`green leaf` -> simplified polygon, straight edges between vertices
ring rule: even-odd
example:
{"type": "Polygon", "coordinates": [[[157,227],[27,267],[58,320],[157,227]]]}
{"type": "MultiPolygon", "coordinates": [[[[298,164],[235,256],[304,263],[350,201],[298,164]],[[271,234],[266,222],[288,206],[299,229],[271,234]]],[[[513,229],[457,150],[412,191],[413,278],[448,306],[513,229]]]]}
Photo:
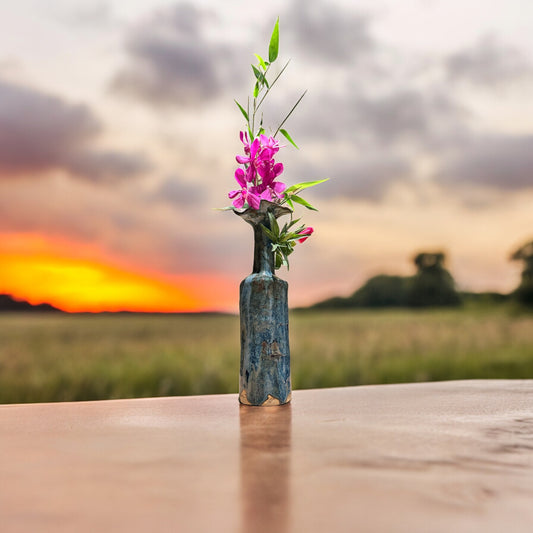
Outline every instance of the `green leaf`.
{"type": "Polygon", "coordinates": [[[271,63],[275,61],[278,57],[279,45],[279,16],[274,26],[269,45],[269,62],[271,63]]]}
{"type": "Polygon", "coordinates": [[[308,202],[302,198],[296,195],[292,195],[291,197],[292,201],[293,201],[301,205],[302,205],[311,210],[317,211],[319,211],[315,208],[308,202]]]}
{"type": "Polygon", "coordinates": [[[267,63],[265,63],[264,59],[259,55],[258,54],[254,54],[255,56],[258,60],[261,67],[266,71],[268,66],[267,63]]]}
{"type": "Polygon", "coordinates": [[[262,224],[261,223],[261,227],[266,236],[272,241],[274,242],[278,239],[276,239],[276,235],[274,235],[272,231],[271,231],[262,224]]]}
{"type": "Polygon", "coordinates": [[[249,121],[248,114],[240,104],[235,100],[234,100],[240,110],[247,122],[249,121]]]}
{"type": "Polygon", "coordinates": [[[287,194],[290,193],[294,191],[301,190],[323,183],[329,180],[329,178],[325,179],[319,180],[299,183],[296,184],[291,186],[284,191],[286,195],[287,194]]]}
{"type": "Polygon", "coordinates": [[[292,210],[294,210],[294,206],[291,199],[289,195],[286,195],[285,198],[286,203],[289,205],[292,210]]]}
{"type": "Polygon", "coordinates": [[[289,228],[296,224],[297,223],[302,219],[300,218],[296,219],[295,219],[291,221],[288,227],[289,228]]]}
{"type": "Polygon", "coordinates": [[[259,93],[259,83],[260,82],[256,81],[253,93],[255,99],[257,97],[259,93]]]}
{"type": "Polygon", "coordinates": [[[269,219],[272,232],[276,235],[276,239],[274,240],[278,241],[279,239],[280,231],[279,226],[276,219],[273,214],[270,212],[267,214],[269,215],[269,219]]]}
{"type": "Polygon", "coordinates": [[[289,134],[285,129],[280,129],[279,131],[296,149],[300,149],[299,148],[295,143],[289,134]]]}
{"type": "Polygon", "coordinates": [[[305,224],[299,227],[292,232],[291,233],[287,233],[287,241],[289,241],[299,239],[303,236],[301,236],[300,232],[306,228],[305,224]]]}
{"type": "Polygon", "coordinates": [[[265,84],[266,80],[263,74],[256,66],[252,65],[252,67],[253,71],[258,83],[263,84],[265,84]]]}

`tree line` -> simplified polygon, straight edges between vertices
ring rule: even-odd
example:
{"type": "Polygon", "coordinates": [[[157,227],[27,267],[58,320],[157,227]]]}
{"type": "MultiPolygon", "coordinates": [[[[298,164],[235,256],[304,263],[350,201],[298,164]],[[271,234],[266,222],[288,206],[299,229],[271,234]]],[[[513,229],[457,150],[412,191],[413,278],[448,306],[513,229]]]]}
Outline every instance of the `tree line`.
{"type": "Polygon", "coordinates": [[[349,297],[334,297],[315,304],[312,308],[363,308],[408,307],[412,308],[458,306],[469,300],[480,300],[490,304],[508,300],[512,300],[533,308],[533,241],[526,243],[512,254],[510,260],[523,261],[524,265],[519,286],[508,295],[495,292],[479,293],[459,292],[452,276],[445,266],[446,257],[444,251],[418,253],[413,259],[417,272],[412,276],[404,276],[380,274],[371,278],[349,297]]]}

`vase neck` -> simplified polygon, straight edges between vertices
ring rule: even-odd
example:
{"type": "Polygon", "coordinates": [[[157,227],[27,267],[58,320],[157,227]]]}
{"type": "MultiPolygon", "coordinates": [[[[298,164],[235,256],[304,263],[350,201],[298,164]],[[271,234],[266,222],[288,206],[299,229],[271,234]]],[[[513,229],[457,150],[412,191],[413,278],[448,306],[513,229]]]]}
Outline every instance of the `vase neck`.
{"type": "MultiPolygon", "coordinates": [[[[254,254],[253,273],[260,273],[274,274],[274,255],[272,251],[272,243],[262,229],[261,224],[253,224],[254,234],[254,254]]],[[[269,220],[265,219],[261,223],[270,230],[269,220]]]]}
{"type": "Polygon", "coordinates": [[[287,207],[265,200],[261,200],[259,209],[255,209],[248,207],[244,212],[234,211],[234,212],[252,226],[254,231],[254,256],[253,273],[267,273],[273,275],[275,271],[274,258],[274,254],[272,251],[272,243],[262,229],[261,225],[264,225],[267,229],[271,229],[270,224],[270,215],[277,219],[279,216],[291,214],[292,210],[287,207]]]}

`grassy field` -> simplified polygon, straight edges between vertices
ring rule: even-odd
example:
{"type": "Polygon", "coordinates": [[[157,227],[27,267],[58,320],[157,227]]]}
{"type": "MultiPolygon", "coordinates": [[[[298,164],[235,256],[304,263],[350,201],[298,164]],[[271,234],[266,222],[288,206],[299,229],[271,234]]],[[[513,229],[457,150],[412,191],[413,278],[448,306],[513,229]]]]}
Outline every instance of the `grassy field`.
{"type": "MultiPolygon", "coordinates": [[[[238,392],[239,343],[238,317],[223,316],[1,314],[0,319],[0,403],[60,401],[238,392]]],[[[489,309],[410,311],[398,310],[376,311],[292,312],[290,326],[293,385],[294,389],[365,384],[474,378],[533,378],[533,315],[514,313],[503,307],[489,309]]]]}

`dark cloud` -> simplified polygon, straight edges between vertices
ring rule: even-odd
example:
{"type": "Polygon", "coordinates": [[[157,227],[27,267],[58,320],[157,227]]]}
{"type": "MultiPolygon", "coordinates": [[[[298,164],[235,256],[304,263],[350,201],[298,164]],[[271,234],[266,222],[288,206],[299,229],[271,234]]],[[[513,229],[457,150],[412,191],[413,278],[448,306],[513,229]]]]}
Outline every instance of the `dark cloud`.
{"type": "Polygon", "coordinates": [[[132,177],[151,170],[151,165],[144,154],[132,153],[125,153],[106,150],[83,150],[74,154],[66,159],[65,165],[68,170],[76,175],[87,178],[99,182],[113,181],[114,179],[132,177]]]}
{"type": "Polygon", "coordinates": [[[429,90],[425,92],[404,88],[379,96],[370,97],[356,93],[349,95],[338,96],[325,94],[318,96],[305,108],[306,113],[301,116],[295,130],[299,136],[310,137],[334,142],[340,140],[349,141],[360,147],[381,147],[389,151],[393,144],[408,141],[424,148],[434,148],[456,143],[467,133],[468,113],[447,95],[429,90]]]}
{"type": "Polygon", "coordinates": [[[355,162],[347,163],[333,167],[334,177],[322,193],[328,196],[334,196],[352,200],[364,199],[376,202],[383,199],[391,185],[406,180],[409,176],[411,168],[407,160],[392,156],[377,156],[369,158],[355,158],[355,162]]]}
{"type": "Polygon", "coordinates": [[[354,107],[355,123],[363,125],[363,130],[371,134],[381,142],[389,143],[395,140],[407,137],[420,136],[426,138],[430,132],[431,126],[432,111],[437,110],[433,102],[429,102],[426,96],[413,90],[402,90],[376,99],[360,98],[354,107]]]}
{"type": "Polygon", "coordinates": [[[156,201],[178,207],[184,207],[197,206],[205,196],[199,187],[184,182],[177,176],[169,176],[164,180],[153,194],[152,199],[156,201]]]}
{"type": "Polygon", "coordinates": [[[517,190],[533,188],[533,135],[515,136],[496,135],[488,137],[477,139],[464,146],[458,153],[444,162],[437,178],[441,183],[456,186],[481,186],[499,190],[517,190]]]}
{"type": "Polygon", "coordinates": [[[333,8],[330,3],[319,0],[296,0],[292,5],[286,17],[286,23],[289,34],[294,38],[301,49],[314,59],[341,64],[352,63],[375,48],[375,43],[368,30],[369,17],[352,11],[343,10],[339,7],[333,8]]]}
{"type": "Polygon", "coordinates": [[[67,156],[100,132],[100,126],[86,106],[66,104],[59,98],[40,93],[36,91],[0,81],[0,170],[8,172],[30,172],[38,170],[46,170],[59,164],[63,164],[67,156]]]}
{"type": "Polygon", "coordinates": [[[310,189],[308,196],[317,195],[317,198],[342,198],[348,200],[363,200],[378,202],[384,198],[391,185],[409,180],[411,173],[411,166],[408,160],[394,155],[359,155],[354,154],[352,158],[340,159],[332,157],[323,168],[316,164],[299,172],[303,175],[310,175],[312,171],[314,175],[329,177],[330,181],[316,189],[310,189]]]}
{"type": "Polygon", "coordinates": [[[212,14],[187,3],[182,3],[168,9],[158,12],[142,24],[133,29],[127,41],[126,47],[130,63],[116,75],[111,85],[112,89],[145,100],[154,105],[187,105],[204,102],[217,96],[226,85],[234,83],[237,79],[232,71],[234,49],[221,43],[210,43],[204,35],[204,25],[212,19],[212,14]]]}
{"type": "Polygon", "coordinates": [[[486,36],[480,40],[473,46],[450,55],[445,61],[446,74],[450,80],[466,82],[484,87],[498,87],[518,79],[531,78],[533,73],[533,67],[525,55],[515,48],[505,45],[494,38],[486,36]]]}
{"type": "Polygon", "coordinates": [[[70,104],[57,97],[45,94],[32,89],[19,86],[0,80],[0,178],[34,174],[60,168],[87,180],[100,181],[135,175],[148,169],[148,162],[143,156],[118,152],[92,149],[91,144],[102,130],[101,125],[87,106],[70,104]]]}

